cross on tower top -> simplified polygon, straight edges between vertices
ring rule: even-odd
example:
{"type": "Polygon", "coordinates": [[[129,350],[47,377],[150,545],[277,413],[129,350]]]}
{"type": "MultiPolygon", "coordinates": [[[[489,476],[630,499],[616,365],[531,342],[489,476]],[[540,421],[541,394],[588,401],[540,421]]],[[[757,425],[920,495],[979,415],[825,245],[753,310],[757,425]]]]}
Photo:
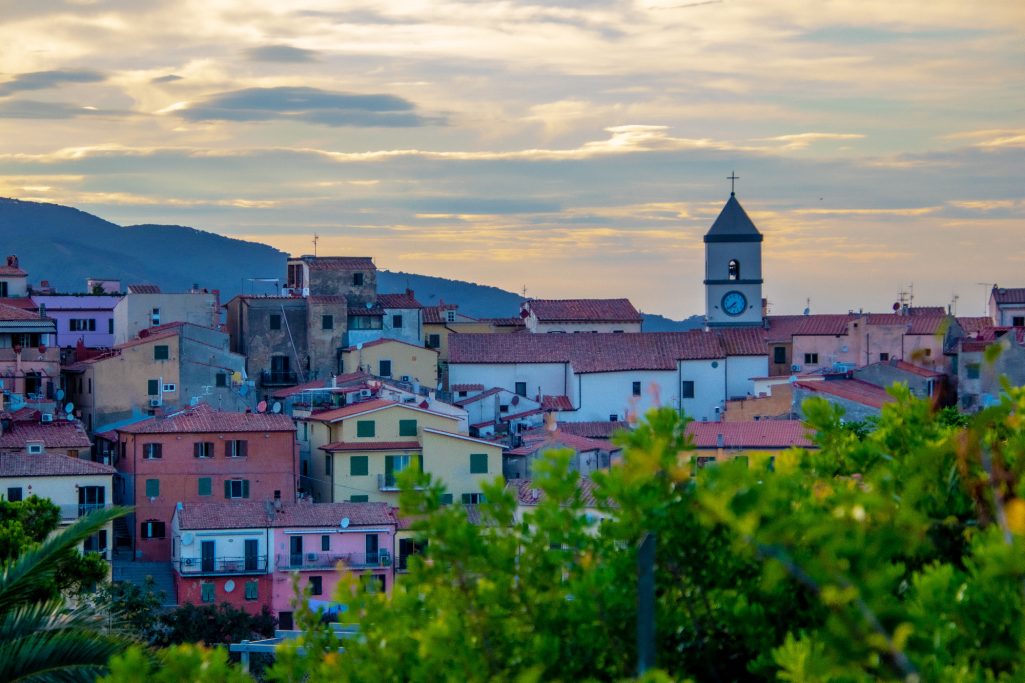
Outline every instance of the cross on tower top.
{"type": "Polygon", "coordinates": [[[727,179],[731,180],[731,196],[735,196],[735,180],[739,179],[739,177],[735,175],[735,171],[731,171],[731,176],[728,176],[727,179]]]}

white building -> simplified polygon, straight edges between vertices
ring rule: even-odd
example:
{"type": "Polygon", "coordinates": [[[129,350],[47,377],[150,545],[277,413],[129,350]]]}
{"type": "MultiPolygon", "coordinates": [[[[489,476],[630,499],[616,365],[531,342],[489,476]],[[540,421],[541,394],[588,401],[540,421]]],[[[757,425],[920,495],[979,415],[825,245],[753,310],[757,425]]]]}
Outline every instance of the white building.
{"type": "Polygon", "coordinates": [[[221,320],[221,309],[218,291],[194,290],[182,293],[162,293],[156,285],[128,285],[128,293],[114,306],[114,344],[122,344],[136,338],[141,330],[174,322],[187,322],[203,327],[219,327],[221,320]]]}

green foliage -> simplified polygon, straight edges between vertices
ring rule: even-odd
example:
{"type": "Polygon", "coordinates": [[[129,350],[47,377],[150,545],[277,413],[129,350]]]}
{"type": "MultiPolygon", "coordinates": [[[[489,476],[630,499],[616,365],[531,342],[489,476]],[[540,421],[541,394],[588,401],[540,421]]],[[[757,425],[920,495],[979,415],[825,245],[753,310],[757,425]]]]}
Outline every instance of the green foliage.
{"type": "Polygon", "coordinates": [[[147,577],[145,586],[141,587],[130,582],[120,581],[115,583],[107,582],[100,585],[95,592],[84,598],[94,611],[107,617],[108,621],[117,622],[120,627],[142,642],[154,644],[161,640],[166,630],[162,619],[163,613],[164,596],[162,591],[157,591],[153,577],[147,577]]]}
{"type": "Polygon", "coordinates": [[[197,606],[188,603],[159,616],[159,626],[151,641],[158,645],[166,645],[186,643],[203,643],[211,645],[239,642],[244,639],[259,639],[273,636],[277,621],[265,606],[260,614],[252,615],[227,603],[197,606]]]}
{"type": "Polygon", "coordinates": [[[183,683],[191,681],[202,681],[206,683],[252,683],[252,679],[238,668],[229,663],[227,652],[222,648],[211,649],[195,644],[181,644],[157,652],[155,658],[137,646],[111,659],[109,675],[97,679],[97,683],[183,683]]]}

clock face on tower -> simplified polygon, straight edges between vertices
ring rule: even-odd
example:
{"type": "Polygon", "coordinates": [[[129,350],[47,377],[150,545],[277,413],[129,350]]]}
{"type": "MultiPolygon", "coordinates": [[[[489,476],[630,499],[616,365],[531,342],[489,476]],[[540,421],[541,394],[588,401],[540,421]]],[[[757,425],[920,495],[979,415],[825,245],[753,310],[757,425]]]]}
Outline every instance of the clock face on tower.
{"type": "Polygon", "coordinates": [[[735,290],[725,293],[721,301],[722,309],[727,315],[734,316],[738,316],[744,313],[747,308],[747,299],[743,293],[735,290]]]}

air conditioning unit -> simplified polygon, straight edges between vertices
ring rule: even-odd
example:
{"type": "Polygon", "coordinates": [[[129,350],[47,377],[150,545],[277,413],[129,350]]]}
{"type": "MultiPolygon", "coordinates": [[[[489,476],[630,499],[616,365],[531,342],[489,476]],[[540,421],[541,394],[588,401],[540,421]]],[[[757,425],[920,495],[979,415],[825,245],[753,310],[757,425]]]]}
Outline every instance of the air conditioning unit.
{"type": "Polygon", "coordinates": [[[408,375],[402,375],[401,377],[401,381],[406,382],[410,382],[411,380],[410,376],[408,375]]]}
{"type": "Polygon", "coordinates": [[[794,372],[799,372],[802,370],[802,366],[799,364],[792,364],[791,367],[791,371],[794,372]]]}
{"type": "Polygon", "coordinates": [[[372,394],[371,390],[367,389],[364,389],[360,390],[359,395],[362,398],[369,398],[372,394]]]}
{"type": "Polygon", "coordinates": [[[41,416],[41,422],[48,423],[53,422],[55,416],[51,413],[42,413],[41,416]]]}
{"type": "Polygon", "coordinates": [[[310,552],[308,553],[307,554],[307,560],[312,562],[316,560],[318,555],[314,552],[310,552]]]}
{"type": "Polygon", "coordinates": [[[149,406],[152,408],[156,408],[161,406],[161,399],[157,398],[153,398],[149,399],[149,406]]]}
{"type": "Polygon", "coordinates": [[[185,566],[192,566],[194,562],[194,558],[185,558],[184,561],[185,566]]]}

